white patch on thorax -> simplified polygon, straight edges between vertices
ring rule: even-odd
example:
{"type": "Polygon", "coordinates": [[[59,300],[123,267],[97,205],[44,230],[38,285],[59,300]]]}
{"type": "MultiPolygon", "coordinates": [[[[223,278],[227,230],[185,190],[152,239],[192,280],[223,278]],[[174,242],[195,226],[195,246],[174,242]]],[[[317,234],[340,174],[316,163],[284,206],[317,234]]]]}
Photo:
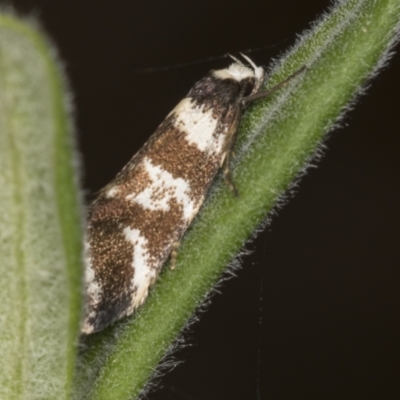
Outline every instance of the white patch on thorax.
{"type": "Polygon", "coordinates": [[[133,246],[132,265],[134,273],[131,283],[132,297],[132,306],[135,308],[144,302],[147,295],[149,287],[155,278],[156,274],[156,270],[150,267],[150,262],[147,247],[147,239],[142,235],[138,229],[133,229],[129,227],[125,227],[123,230],[126,240],[133,246]]]}
{"type": "Polygon", "coordinates": [[[218,120],[213,117],[212,109],[205,111],[203,106],[197,106],[193,103],[191,98],[185,98],[174,109],[171,114],[174,113],[176,117],[176,126],[182,131],[186,133],[185,138],[189,143],[195,145],[200,151],[215,152],[215,136],[214,134],[218,124],[218,120]]]}
{"type": "Polygon", "coordinates": [[[169,211],[170,207],[170,201],[174,200],[183,207],[183,219],[190,221],[195,211],[195,207],[194,203],[190,197],[190,186],[188,182],[181,178],[174,178],[172,174],[158,166],[153,164],[149,158],[145,157],[142,162],[143,165],[151,181],[151,183],[142,191],[138,193],[127,195],[126,199],[141,205],[145,209],[156,211],[158,210],[169,211]]]}

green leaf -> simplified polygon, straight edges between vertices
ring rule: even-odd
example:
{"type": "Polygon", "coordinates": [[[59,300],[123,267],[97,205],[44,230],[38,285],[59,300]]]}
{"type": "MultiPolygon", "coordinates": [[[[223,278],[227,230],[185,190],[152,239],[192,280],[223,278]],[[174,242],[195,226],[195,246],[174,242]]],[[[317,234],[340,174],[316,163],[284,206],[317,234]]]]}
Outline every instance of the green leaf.
{"type": "Polygon", "coordinates": [[[0,399],[69,399],[76,356],[76,340],[79,327],[81,308],[81,204],[77,194],[76,163],[69,110],[69,99],[64,93],[65,89],[63,79],[54,56],[54,50],[35,27],[4,12],[0,17],[0,258],[1,279],[0,284],[0,399]]]}
{"type": "Polygon", "coordinates": [[[214,186],[206,204],[185,238],[178,257],[178,268],[173,271],[165,270],[144,307],[132,318],[86,339],[86,350],[82,352],[77,376],[76,399],[130,399],[138,396],[155,370],[157,365],[173,346],[173,342],[220,277],[222,273],[246,241],[263,222],[268,214],[302,173],[316,153],[319,145],[362,89],[366,82],[387,60],[390,49],[396,41],[399,29],[400,0],[355,0],[338,2],[336,6],[299,39],[295,46],[281,59],[276,61],[267,86],[272,87],[305,64],[308,70],[269,99],[260,101],[249,110],[244,119],[236,151],[234,178],[241,197],[235,199],[220,179],[214,186]]]}

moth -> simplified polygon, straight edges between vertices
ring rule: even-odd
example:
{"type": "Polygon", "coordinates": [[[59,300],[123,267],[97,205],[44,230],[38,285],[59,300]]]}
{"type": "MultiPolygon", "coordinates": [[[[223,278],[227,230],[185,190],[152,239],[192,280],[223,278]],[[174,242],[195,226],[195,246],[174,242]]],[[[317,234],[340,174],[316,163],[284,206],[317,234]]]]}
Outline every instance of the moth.
{"type": "Polygon", "coordinates": [[[171,256],[173,266],[180,240],[203,204],[205,197],[216,174],[222,167],[226,182],[234,194],[238,194],[230,174],[230,161],[243,110],[247,104],[257,99],[264,98],[287,82],[304,69],[299,70],[282,82],[269,90],[261,90],[265,75],[264,68],[255,65],[249,57],[243,56],[248,65],[233,57],[234,61],[230,66],[224,69],[210,71],[206,76],[194,84],[185,98],[174,108],[140,150],[133,157],[112,182],[100,191],[98,196],[89,208],[87,229],[85,282],[87,294],[82,332],[88,334],[99,331],[121,318],[130,314],[145,301],[150,287],[155,281],[167,259],[171,256]]]}

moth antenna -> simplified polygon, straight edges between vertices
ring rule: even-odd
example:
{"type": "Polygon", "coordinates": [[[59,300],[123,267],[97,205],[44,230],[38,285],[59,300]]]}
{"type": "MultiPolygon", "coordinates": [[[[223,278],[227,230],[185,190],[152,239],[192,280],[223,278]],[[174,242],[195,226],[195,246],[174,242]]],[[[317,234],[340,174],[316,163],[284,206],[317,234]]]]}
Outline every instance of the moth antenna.
{"type": "Polygon", "coordinates": [[[256,92],[251,94],[245,98],[242,99],[242,104],[246,104],[255,100],[268,97],[269,96],[274,92],[278,90],[287,84],[294,78],[298,75],[302,73],[307,69],[307,65],[304,65],[285,79],[276,85],[269,89],[256,92]]]}

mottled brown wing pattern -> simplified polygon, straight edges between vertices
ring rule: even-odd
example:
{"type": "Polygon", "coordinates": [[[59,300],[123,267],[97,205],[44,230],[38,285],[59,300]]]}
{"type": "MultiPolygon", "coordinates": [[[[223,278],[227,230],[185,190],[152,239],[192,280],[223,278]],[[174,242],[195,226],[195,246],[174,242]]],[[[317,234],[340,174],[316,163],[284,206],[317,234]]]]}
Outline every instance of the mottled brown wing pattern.
{"type": "MultiPolygon", "coordinates": [[[[211,72],[195,84],[188,94],[165,119],[139,152],[130,161],[110,184],[103,189],[90,208],[88,222],[86,277],[87,298],[86,305],[86,315],[82,330],[86,334],[98,331],[117,320],[131,313],[145,301],[149,290],[175,245],[180,239],[201,207],[210,185],[216,174],[223,164],[229,167],[231,149],[235,139],[243,107],[242,96],[258,89],[264,77],[263,69],[255,66],[250,68],[235,62],[229,68],[211,72]]],[[[229,168],[225,168],[225,176],[229,185],[234,188],[229,172],[229,168]]]]}

